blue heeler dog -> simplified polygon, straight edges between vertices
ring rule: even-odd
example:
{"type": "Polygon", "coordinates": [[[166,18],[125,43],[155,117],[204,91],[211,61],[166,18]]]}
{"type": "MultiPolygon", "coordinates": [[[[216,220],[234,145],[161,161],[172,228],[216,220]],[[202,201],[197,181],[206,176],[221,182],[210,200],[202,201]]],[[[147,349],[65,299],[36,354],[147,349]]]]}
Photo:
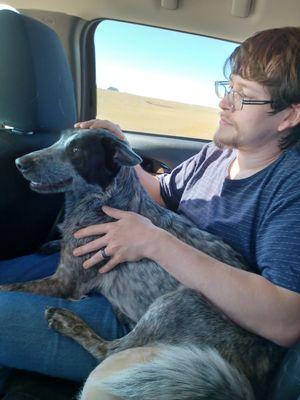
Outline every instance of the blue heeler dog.
{"type": "Polygon", "coordinates": [[[284,350],[274,344],[243,329],[235,324],[199,293],[183,286],[158,265],[149,259],[143,259],[138,262],[125,262],[105,275],[97,273],[102,264],[86,270],[82,267],[83,261],[91,256],[74,257],[72,251],[93,238],[76,240],[73,235],[78,229],[92,224],[107,222],[113,220],[101,211],[101,204],[142,214],[158,226],[170,232],[181,240],[234,267],[250,270],[239,255],[217,237],[195,227],[190,221],[156,204],[148,195],[141,185],[133,167],[142,161],[128,144],[105,130],[66,130],[58,141],[50,147],[24,156],[16,160],[16,165],[35,191],[42,193],[66,192],[65,220],[60,227],[63,235],[60,265],[52,277],[35,281],[1,286],[0,291],[14,290],[27,291],[39,294],[78,299],[93,290],[100,292],[108,298],[119,316],[131,322],[134,329],[123,338],[108,342],[99,337],[75,315],[66,310],[50,308],[46,313],[49,325],[58,331],[76,340],[100,361],[112,354],[127,349],[140,346],[159,346],[161,355],[155,360],[130,369],[125,374],[121,374],[106,382],[111,393],[124,399],[149,400],[217,399],[224,400],[264,398],[272,374],[282,357],[284,350]]]}

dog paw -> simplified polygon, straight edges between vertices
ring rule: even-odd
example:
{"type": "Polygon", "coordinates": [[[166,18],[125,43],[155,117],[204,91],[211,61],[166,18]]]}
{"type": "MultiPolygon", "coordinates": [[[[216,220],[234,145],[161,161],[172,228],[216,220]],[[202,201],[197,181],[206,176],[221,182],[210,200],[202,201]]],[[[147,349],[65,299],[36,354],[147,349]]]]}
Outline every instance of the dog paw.
{"type": "Polygon", "coordinates": [[[45,312],[45,316],[49,327],[55,330],[60,333],[70,337],[76,340],[77,336],[81,334],[82,330],[85,328],[86,324],[77,316],[72,312],[66,309],[53,307],[48,307],[45,312]]]}
{"type": "Polygon", "coordinates": [[[49,327],[63,334],[68,335],[73,331],[74,326],[74,322],[75,322],[77,318],[73,313],[68,310],[60,308],[50,307],[46,309],[45,314],[46,319],[49,327]]]}

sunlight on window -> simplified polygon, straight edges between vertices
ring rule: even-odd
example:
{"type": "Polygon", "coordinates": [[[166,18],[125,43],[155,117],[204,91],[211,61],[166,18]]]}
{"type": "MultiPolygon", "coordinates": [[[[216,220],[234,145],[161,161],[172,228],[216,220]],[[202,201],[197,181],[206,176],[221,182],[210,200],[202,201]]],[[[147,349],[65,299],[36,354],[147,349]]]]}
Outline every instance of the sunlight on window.
{"type": "Polygon", "coordinates": [[[0,4],[0,10],[8,10],[13,11],[17,13],[19,13],[19,11],[12,7],[8,5],[4,4],[0,4]]]}

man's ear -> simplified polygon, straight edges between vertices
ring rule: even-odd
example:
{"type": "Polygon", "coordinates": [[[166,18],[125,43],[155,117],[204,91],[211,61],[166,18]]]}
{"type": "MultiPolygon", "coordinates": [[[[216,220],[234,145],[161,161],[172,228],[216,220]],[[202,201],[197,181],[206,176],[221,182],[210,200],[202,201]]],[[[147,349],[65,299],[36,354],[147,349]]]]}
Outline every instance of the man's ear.
{"type": "Polygon", "coordinates": [[[300,123],[300,104],[293,104],[287,109],[283,111],[287,111],[287,113],[285,117],[281,122],[278,127],[278,132],[282,132],[286,130],[294,127],[300,123]]]}

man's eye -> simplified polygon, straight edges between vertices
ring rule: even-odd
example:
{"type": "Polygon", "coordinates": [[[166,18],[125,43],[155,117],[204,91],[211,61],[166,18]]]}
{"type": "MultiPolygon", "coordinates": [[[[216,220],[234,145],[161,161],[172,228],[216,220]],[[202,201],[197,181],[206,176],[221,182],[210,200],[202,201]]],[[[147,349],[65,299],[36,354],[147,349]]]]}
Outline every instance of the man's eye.
{"type": "Polygon", "coordinates": [[[239,92],[242,98],[246,100],[250,100],[250,96],[246,94],[243,92],[239,92]]]}
{"type": "Polygon", "coordinates": [[[251,96],[248,94],[244,92],[240,92],[241,96],[246,100],[253,100],[253,96],[251,96]]]}

